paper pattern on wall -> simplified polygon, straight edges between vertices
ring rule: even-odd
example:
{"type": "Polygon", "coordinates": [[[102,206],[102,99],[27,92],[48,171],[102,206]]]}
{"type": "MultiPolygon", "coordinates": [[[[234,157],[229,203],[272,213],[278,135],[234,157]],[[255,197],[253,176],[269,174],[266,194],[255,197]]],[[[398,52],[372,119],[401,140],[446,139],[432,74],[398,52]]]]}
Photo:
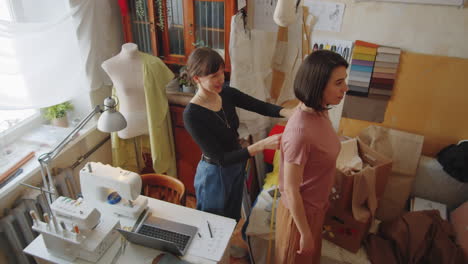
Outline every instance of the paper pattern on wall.
{"type": "Polygon", "coordinates": [[[320,1],[305,0],[303,5],[309,8],[309,19],[311,19],[311,16],[315,16],[317,21],[313,29],[316,30],[340,32],[345,8],[345,4],[343,3],[326,2],[320,1]]]}
{"type": "Polygon", "coordinates": [[[246,4],[246,0],[237,0],[238,11],[239,10],[243,8],[246,7],[247,3],[246,4]]]}
{"type": "Polygon", "coordinates": [[[335,51],[336,52],[343,56],[348,62],[350,62],[352,53],[353,43],[352,41],[344,40],[333,39],[313,38],[311,41],[312,51],[323,49],[335,51]]]}
{"type": "Polygon", "coordinates": [[[277,24],[274,22],[273,17],[274,11],[278,0],[254,0],[254,29],[261,30],[269,32],[277,32],[278,28],[277,24]]]}

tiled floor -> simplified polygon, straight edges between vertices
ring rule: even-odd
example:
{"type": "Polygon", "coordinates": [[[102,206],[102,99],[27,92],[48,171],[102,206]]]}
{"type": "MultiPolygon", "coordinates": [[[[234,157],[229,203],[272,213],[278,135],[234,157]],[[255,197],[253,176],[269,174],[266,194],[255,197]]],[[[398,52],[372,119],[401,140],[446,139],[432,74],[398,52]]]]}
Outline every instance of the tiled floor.
{"type": "MultiPolygon", "coordinates": [[[[245,221],[244,219],[241,219],[237,225],[235,229],[231,238],[231,245],[232,245],[248,250],[248,246],[242,238],[241,232],[242,226],[245,221]]],[[[248,253],[245,257],[239,258],[230,257],[230,263],[233,264],[246,264],[250,263],[248,255],[248,253]]],[[[186,199],[186,207],[195,208],[196,208],[196,198],[192,196],[187,196],[186,199]]]]}

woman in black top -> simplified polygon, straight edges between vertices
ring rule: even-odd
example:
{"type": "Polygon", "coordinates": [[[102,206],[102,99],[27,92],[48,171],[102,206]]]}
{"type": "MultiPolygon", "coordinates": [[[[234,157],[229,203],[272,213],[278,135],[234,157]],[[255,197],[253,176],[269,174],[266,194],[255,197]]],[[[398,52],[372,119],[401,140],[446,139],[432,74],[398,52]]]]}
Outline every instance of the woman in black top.
{"type": "Polygon", "coordinates": [[[244,169],[247,159],[259,152],[269,148],[274,149],[278,148],[281,135],[270,136],[243,149],[238,142],[238,136],[239,119],[234,108],[238,107],[267,116],[276,117],[289,117],[292,113],[292,109],[284,109],[279,106],[263,102],[241,92],[234,88],[224,85],[224,62],[221,56],[215,51],[209,48],[196,48],[189,57],[186,68],[188,76],[199,87],[197,92],[185,109],[184,114],[185,127],[203,152],[202,158],[198,165],[194,183],[197,197],[197,209],[232,218],[239,220],[244,182],[244,169]]]}

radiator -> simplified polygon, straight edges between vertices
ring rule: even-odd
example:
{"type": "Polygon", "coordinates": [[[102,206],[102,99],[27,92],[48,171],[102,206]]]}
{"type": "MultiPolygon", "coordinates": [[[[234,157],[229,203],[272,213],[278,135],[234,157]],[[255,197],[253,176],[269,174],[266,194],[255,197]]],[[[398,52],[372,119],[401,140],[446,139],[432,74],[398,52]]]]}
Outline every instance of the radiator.
{"type": "MultiPolygon", "coordinates": [[[[39,193],[39,191],[34,190],[30,196],[34,196],[34,199],[20,199],[12,209],[6,209],[4,216],[0,221],[0,249],[6,257],[9,263],[28,264],[36,263],[32,257],[23,253],[23,249],[37,237],[38,233],[32,230],[31,226],[33,222],[29,213],[32,210],[36,211],[38,216],[43,221],[42,216],[46,209],[46,202],[39,193]]],[[[57,189],[60,195],[65,195],[69,197],[76,198],[75,196],[78,192],[75,188],[76,184],[71,182],[73,178],[72,174],[65,169],[64,172],[55,177],[57,189]]]]}

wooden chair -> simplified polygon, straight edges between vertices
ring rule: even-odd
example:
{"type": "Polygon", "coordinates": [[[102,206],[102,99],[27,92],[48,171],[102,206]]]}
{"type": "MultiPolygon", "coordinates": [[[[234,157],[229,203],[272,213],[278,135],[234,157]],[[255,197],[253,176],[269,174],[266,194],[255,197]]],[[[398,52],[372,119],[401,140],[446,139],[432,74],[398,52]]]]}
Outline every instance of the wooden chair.
{"type": "Polygon", "coordinates": [[[148,174],[141,174],[142,181],[143,193],[146,196],[165,201],[176,204],[183,204],[183,200],[185,192],[185,187],[183,183],[179,180],[173,177],[167,175],[161,174],[152,173],[148,174]]]}

